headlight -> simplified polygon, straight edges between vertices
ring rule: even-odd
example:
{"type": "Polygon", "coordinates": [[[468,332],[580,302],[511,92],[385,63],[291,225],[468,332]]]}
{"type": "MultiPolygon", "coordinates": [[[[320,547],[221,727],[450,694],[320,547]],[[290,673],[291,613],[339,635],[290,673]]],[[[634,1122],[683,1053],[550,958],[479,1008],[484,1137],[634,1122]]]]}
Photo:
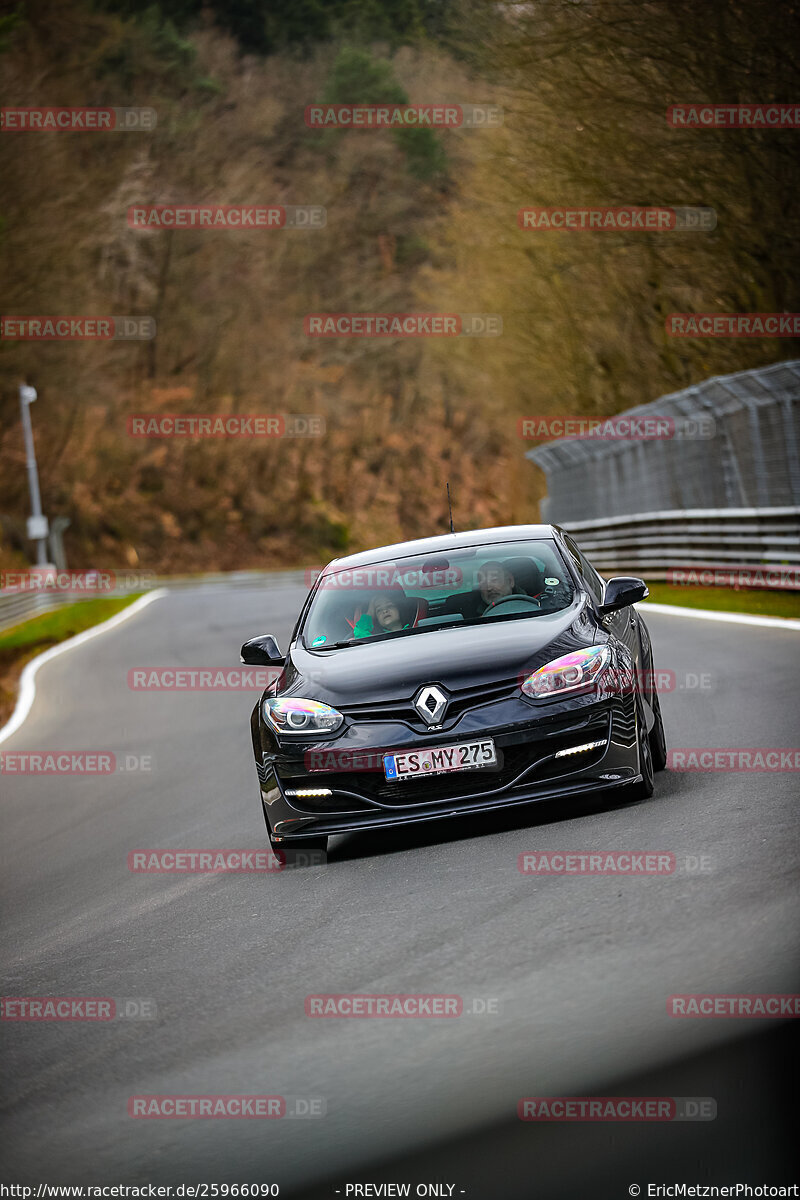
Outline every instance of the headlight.
{"type": "Polygon", "coordinates": [[[562,656],[544,665],[525,679],[521,686],[522,693],[534,699],[547,698],[587,690],[592,687],[611,662],[611,651],[606,645],[578,650],[562,656]]]}
{"type": "Polygon", "coordinates": [[[275,730],[282,734],[312,734],[322,732],[330,732],[338,728],[344,720],[343,715],[327,704],[308,699],[293,697],[264,700],[263,709],[265,718],[275,730]]]}

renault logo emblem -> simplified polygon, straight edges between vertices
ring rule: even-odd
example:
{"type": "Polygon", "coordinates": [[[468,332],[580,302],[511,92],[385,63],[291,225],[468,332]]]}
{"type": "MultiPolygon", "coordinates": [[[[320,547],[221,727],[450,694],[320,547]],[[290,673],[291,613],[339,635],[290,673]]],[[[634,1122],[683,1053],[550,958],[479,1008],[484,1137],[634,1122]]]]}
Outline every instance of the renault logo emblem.
{"type": "Polygon", "coordinates": [[[443,718],[448,704],[448,699],[441,689],[433,685],[427,685],[421,689],[414,701],[414,707],[428,726],[438,725],[443,718]]]}

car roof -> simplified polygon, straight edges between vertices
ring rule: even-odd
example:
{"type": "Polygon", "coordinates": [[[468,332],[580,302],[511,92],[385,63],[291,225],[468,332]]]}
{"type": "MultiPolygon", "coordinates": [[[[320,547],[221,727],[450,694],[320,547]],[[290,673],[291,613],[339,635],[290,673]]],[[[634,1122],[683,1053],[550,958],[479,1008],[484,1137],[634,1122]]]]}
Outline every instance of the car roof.
{"type": "Polygon", "coordinates": [[[325,568],[325,573],[333,570],[352,569],[376,563],[423,554],[438,553],[463,547],[477,546],[505,541],[514,541],[552,538],[559,527],[548,524],[530,524],[526,525],[512,525],[444,534],[402,542],[375,548],[342,558],[332,560],[325,568]]]}

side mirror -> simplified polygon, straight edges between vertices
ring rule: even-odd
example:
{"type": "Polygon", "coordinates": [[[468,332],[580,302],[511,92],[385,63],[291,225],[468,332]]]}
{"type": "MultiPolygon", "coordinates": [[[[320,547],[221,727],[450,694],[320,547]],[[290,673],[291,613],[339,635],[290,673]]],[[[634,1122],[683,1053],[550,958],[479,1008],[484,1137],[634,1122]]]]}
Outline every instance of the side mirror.
{"type": "Polygon", "coordinates": [[[647,586],[641,578],[620,576],[622,577],[614,577],[607,581],[604,592],[603,601],[599,608],[601,614],[609,613],[634,604],[647,598],[649,594],[647,586]]]}
{"type": "Polygon", "coordinates": [[[272,635],[266,634],[250,639],[242,645],[240,655],[240,661],[246,665],[263,666],[284,666],[285,658],[281,653],[276,638],[272,635]]]}

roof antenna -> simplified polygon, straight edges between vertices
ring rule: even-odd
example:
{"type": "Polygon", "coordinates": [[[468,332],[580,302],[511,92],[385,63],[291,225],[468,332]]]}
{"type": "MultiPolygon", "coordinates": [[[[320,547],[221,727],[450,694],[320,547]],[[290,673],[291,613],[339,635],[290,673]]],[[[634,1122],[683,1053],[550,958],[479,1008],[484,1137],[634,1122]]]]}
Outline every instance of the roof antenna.
{"type": "Polygon", "coordinates": [[[450,495],[449,480],[446,484],[448,502],[450,521],[450,532],[454,534],[455,530],[453,521],[452,508],[450,495]]]}

